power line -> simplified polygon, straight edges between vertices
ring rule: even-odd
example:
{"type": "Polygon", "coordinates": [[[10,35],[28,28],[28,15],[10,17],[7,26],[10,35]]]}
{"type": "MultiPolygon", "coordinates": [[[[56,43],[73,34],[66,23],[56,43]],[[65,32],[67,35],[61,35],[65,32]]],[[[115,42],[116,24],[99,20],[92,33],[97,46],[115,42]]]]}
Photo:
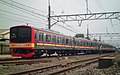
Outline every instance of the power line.
{"type": "MultiPolygon", "coordinates": [[[[40,17],[36,16],[36,15],[25,11],[18,8],[12,7],[13,8],[17,10],[21,11],[28,14],[32,16],[40,19],[40,17]]],[[[10,5],[3,3],[2,4],[8,5],[6,6],[10,6],[10,5]]],[[[46,19],[41,18],[41,19],[46,21],[46,19]]]]}
{"type": "MultiPolygon", "coordinates": [[[[68,27],[71,28],[71,29],[69,29],[59,24],[58,25],[70,31],[76,33],[80,32],[75,29],[74,28],[64,22],[63,22],[65,25],[67,25],[68,27]],[[75,30],[74,32],[73,30],[75,30]],[[71,29],[72,29],[72,30],[71,29]],[[77,32],[76,32],[77,31],[77,32]]],[[[56,21],[56,19],[52,18],[52,20],[54,20],[55,24],[58,22],[55,22],[56,21]]],[[[53,26],[53,25],[52,26],[53,26]]]]}
{"type": "Polygon", "coordinates": [[[63,23],[66,25],[70,28],[78,32],[79,32],[79,31],[75,29],[66,23],[63,23]]]}
{"type": "MultiPolygon", "coordinates": [[[[22,17],[29,19],[31,19],[31,17],[26,16],[15,13],[8,11],[0,9],[0,11],[7,13],[9,13],[15,15],[22,17]]],[[[40,23],[40,20],[33,18],[35,19],[33,19],[30,21],[36,20],[34,21],[39,21],[40,23]]],[[[5,14],[4,13],[4,15],[5,15],[5,14]]],[[[9,15],[8,14],[8,16],[9,16],[9,15]]],[[[12,17],[12,16],[11,15],[11,17],[12,17]]],[[[42,23],[42,22],[41,21],[41,23],[42,23]]]]}
{"type": "Polygon", "coordinates": [[[95,0],[95,1],[99,7],[102,11],[105,11],[101,4],[99,0],[95,0]]]}
{"type": "Polygon", "coordinates": [[[79,33],[77,32],[76,32],[63,26],[59,24],[56,24],[63,28],[68,30],[74,33],[79,33]]]}
{"type": "MultiPolygon", "coordinates": [[[[17,3],[19,5],[25,6],[26,8],[26,5],[21,4],[17,2],[11,0],[13,3],[5,2],[7,1],[1,1],[5,4],[12,5],[13,6],[23,10],[31,13],[39,15],[43,17],[47,17],[46,16],[33,12],[30,11],[20,7],[15,5],[14,3],[17,3]]],[[[65,28],[69,30],[71,29],[65,28]]],[[[13,8],[13,7],[12,6],[12,8],[13,8]]],[[[69,25],[69,27],[70,27],[70,26],[69,25]]]]}
{"type": "MultiPolygon", "coordinates": [[[[8,17],[17,19],[25,21],[28,23],[33,21],[34,22],[33,20],[29,20],[17,17],[8,15],[1,13],[0,12],[1,15],[6,16],[8,17]]],[[[40,22],[36,22],[34,23],[38,23],[40,22]]],[[[44,22],[43,24],[45,24],[44,22]]],[[[42,22],[41,21],[41,23],[42,23],[42,22]]]]}
{"type": "Polygon", "coordinates": [[[7,20],[6,19],[4,20],[5,19],[0,19],[0,21],[4,22],[2,21],[7,22],[17,22],[22,23],[20,22],[24,23],[28,23],[32,25],[37,25],[37,23],[27,22],[20,20],[18,20],[11,18],[7,20]]]}
{"type": "Polygon", "coordinates": [[[112,20],[110,18],[110,22],[112,27],[115,33],[117,31],[114,29],[112,20]]]}
{"type": "Polygon", "coordinates": [[[100,1],[98,0],[98,2],[103,10],[104,12],[105,10],[102,5],[100,1]]]}
{"type": "Polygon", "coordinates": [[[23,6],[34,10],[44,13],[48,13],[46,12],[35,8],[22,4],[15,1],[11,0],[11,1],[15,3],[23,6]]]}
{"type": "Polygon", "coordinates": [[[5,1],[1,0],[0,1],[3,2],[5,4],[7,4],[11,6],[12,6],[13,9],[13,7],[18,8],[25,11],[29,12],[33,14],[41,16],[46,18],[47,16],[42,15],[33,11],[28,10],[19,6],[18,7],[16,3],[16,5],[14,4],[15,0],[14,3],[12,0],[8,0],[13,2],[11,2],[11,3],[4,0],[5,1]]]}

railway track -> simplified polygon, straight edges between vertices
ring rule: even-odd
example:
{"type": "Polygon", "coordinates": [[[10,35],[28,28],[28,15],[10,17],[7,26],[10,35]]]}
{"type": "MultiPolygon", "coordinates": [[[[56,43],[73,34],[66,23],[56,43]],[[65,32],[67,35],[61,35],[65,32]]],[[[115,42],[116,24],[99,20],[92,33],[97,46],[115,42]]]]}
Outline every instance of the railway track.
{"type": "MultiPolygon", "coordinates": [[[[61,58],[70,57],[74,57],[72,56],[59,56],[61,57],[55,56],[50,56],[48,57],[42,57],[38,59],[29,59],[19,58],[5,59],[0,59],[0,65],[11,64],[18,64],[16,65],[23,64],[30,64],[43,62],[44,63],[51,62],[52,61],[52,58],[61,58]],[[50,58],[51,60],[49,60],[50,58]]],[[[86,55],[75,55],[76,57],[81,56],[88,56],[86,55]]]]}
{"type": "Polygon", "coordinates": [[[24,60],[20,61],[16,60],[18,61],[6,61],[0,62],[0,65],[4,65],[8,64],[6,65],[11,64],[17,64],[18,65],[29,64],[42,63],[52,62],[50,61],[52,60],[26,60],[22,61],[24,60]]]}
{"type": "Polygon", "coordinates": [[[98,61],[98,58],[107,56],[111,56],[111,54],[106,54],[108,55],[104,55],[90,58],[81,60],[76,60],[78,61],[63,63],[65,62],[61,63],[58,63],[47,66],[36,68],[22,71],[18,72],[10,73],[10,75],[14,75],[29,74],[34,74],[32,75],[37,74],[44,75],[45,74],[54,75],[64,73],[71,70],[78,68],[84,67],[92,63],[94,63],[98,61]]]}

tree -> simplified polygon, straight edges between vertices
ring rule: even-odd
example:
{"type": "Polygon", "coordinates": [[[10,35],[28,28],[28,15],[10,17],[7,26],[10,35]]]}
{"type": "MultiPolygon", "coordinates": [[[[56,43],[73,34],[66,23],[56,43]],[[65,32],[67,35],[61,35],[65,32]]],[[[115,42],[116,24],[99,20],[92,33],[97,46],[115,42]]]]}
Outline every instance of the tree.
{"type": "Polygon", "coordinates": [[[84,34],[76,34],[75,37],[78,38],[84,38],[84,34]]]}
{"type": "Polygon", "coordinates": [[[89,40],[91,39],[88,37],[84,37],[89,40]]]}
{"type": "Polygon", "coordinates": [[[97,41],[98,40],[94,38],[93,41],[97,41]]]}

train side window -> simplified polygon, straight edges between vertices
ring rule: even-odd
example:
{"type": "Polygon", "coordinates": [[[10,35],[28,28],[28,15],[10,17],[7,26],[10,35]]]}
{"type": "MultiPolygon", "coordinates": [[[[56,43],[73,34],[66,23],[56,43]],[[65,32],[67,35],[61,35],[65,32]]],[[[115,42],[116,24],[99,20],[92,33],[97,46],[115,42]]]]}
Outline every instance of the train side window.
{"type": "Polygon", "coordinates": [[[75,47],[77,42],[75,39],[74,42],[75,47]]]}
{"type": "Polygon", "coordinates": [[[81,46],[81,42],[79,40],[79,46],[81,46]]]}
{"type": "Polygon", "coordinates": [[[81,46],[83,46],[83,42],[81,40],[80,45],[81,46]]]}
{"type": "Polygon", "coordinates": [[[37,34],[35,32],[35,39],[37,39],[37,34]]]}
{"type": "Polygon", "coordinates": [[[85,42],[83,42],[83,46],[85,46],[85,42]]]}
{"type": "Polygon", "coordinates": [[[70,38],[70,43],[68,44],[72,45],[72,40],[70,38]]]}
{"type": "Polygon", "coordinates": [[[74,45],[74,40],[72,40],[72,45],[74,45]]]}
{"type": "Polygon", "coordinates": [[[39,41],[42,41],[43,43],[44,39],[44,33],[41,33],[40,31],[39,36],[39,41]]]}
{"type": "Polygon", "coordinates": [[[66,44],[69,44],[69,39],[66,39],[66,44]]]}
{"type": "Polygon", "coordinates": [[[79,41],[77,41],[77,46],[79,46],[79,41]]]}
{"type": "Polygon", "coordinates": [[[90,48],[92,45],[92,43],[90,43],[90,48]]]}
{"type": "Polygon", "coordinates": [[[51,35],[47,34],[46,35],[46,42],[51,42],[51,35]]]}
{"type": "Polygon", "coordinates": [[[86,46],[88,46],[88,42],[86,42],[86,46]]]}
{"type": "Polygon", "coordinates": [[[55,43],[56,43],[56,36],[53,35],[52,38],[52,42],[55,43]]]}
{"type": "Polygon", "coordinates": [[[61,37],[57,37],[57,43],[60,44],[61,44],[61,37]]]}
{"type": "Polygon", "coordinates": [[[62,38],[62,44],[65,44],[65,38],[62,38]]]}
{"type": "Polygon", "coordinates": [[[89,46],[89,42],[86,42],[86,46],[89,46]]]}
{"type": "Polygon", "coordinates": [[[78,46],[79,42],[77,40],[76,42],[76,46],[78,46]]]}
{"type": "Polygon", "coordinates": [[[86,46],[86,42],[84,42],[84,46],[86,46]]]}
{"type": "Polygon", "coordinates": [[[59,39],[60,41],[60,45],[62,42],[61,37],[59,39]]]}

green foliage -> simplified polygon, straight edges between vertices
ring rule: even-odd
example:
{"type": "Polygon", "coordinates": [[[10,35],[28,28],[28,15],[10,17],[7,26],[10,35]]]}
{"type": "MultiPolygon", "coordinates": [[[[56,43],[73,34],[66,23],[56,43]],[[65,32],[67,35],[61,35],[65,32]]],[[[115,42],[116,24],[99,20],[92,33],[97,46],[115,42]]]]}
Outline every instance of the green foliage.
{"type": "Polygon", "coordinates": [[[84,38],[84,34],[76,34],[75,37],[78,38],[84,38]]]}
{"type": "Polygon", "coordinates": [[[93,41],[97,41],[98,40],[94,38],[93,41]]]}
{"type": "Polygon", "coordinates": [[[89,36],[88,38],[87,36],[86,39],[90,40],[89,36]]]}

